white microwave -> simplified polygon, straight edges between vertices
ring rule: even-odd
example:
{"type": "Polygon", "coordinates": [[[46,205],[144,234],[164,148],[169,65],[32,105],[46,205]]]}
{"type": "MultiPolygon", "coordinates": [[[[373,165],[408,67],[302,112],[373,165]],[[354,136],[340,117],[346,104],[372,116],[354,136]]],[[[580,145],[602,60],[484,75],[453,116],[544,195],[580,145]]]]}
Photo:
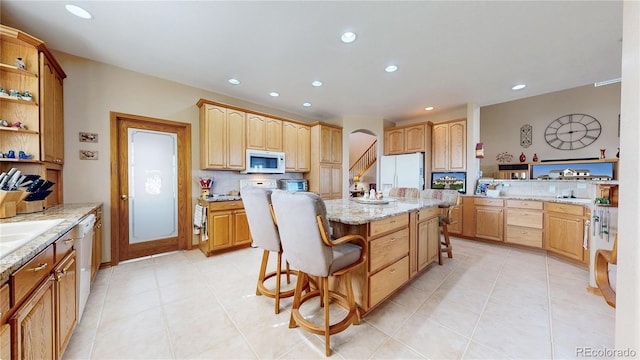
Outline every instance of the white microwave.
{"type": "Polygon", "coordinates": [[[242,173],[256,173],[279,174],[285,173],[285,155],[283,152],[263,151],[264,150],[246,149],[246,169],[242,173]]]}

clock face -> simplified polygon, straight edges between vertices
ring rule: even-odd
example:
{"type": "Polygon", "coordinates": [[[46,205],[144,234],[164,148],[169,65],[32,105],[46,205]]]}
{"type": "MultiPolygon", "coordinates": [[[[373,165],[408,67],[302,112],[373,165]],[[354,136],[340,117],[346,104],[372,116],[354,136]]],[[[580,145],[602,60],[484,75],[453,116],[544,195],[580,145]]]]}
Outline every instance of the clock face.
{"type": "Polygon", "coordinates": [[[526,124],[521,127],[520,132],[521,142],[521,146],[526,148],[532,145],[532,126],[528,124],[526,124]]]}
{"type": "Polygon", "coordinates": [[[583,114],[568,114],[560,117],[549,124],[546,129],[544,134],[546,142],[551,146],[557,149],[564,150],[574,150],[583,148],[591,144],[600,136],[601,130],[601,125],[597,119],[589,115],[583,114]]]}

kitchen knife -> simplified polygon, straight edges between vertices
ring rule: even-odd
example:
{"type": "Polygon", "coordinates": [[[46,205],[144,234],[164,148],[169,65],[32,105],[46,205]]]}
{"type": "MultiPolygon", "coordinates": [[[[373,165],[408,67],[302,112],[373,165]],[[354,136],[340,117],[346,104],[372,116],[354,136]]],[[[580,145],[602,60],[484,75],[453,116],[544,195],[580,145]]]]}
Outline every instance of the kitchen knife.
{"type": "Polygon", "coordinates": [[[36,201],[45,199],[47,196],[53,192],[52,190],[49,190],[45,191],[41,191],[29,194],[24,200],[25,201],[36,201]]]}
{"type": "Polygon", "coordinates": [[[17,170],[19,171],[15,171],[6,185],[10,192],[17,189],[17,185],[16,187],[18,181],[21,176],[21,171],[17,170]]]}
{"type": "Polygon", "coordinates": [[[0,181],[0,189],[4,190],[8,190],[6,188],[6,186],[10,178],[7,173],[6,175],[6,172],[0,181]]]}
{"type": "Polygon", "coordinates": [[[33,174],[32,174],[28,174],[26,175],[22,175],[26,178],[20,182],[18,186],[22,186],[20,187],[26,186],[36,180],[41,176],[33,174]]]}
{"type": "Polygon", "coordinates": [[[56,184],[50,181],[46,180],[43,185],[39,188],[38,189],[36,192],[40,192],[48,190],[51,186],[56,184]]]}
{"type": "Polygon", "coordinates": [[[16,184],[16,187],[21,187],[26,178],[26,175],[22,175],[18,180],[16,184]]]}
{"type": "Polygon", "coordinates": [[[26,189],[27,192],[31,192],[32,193],[37,191],[42,185],[45,181],[44,179],[40,178],[36,180],[26,189]]]}
{"type": "MultiPolygon", "coordinates": [[[[2,172],[0,175],[0,184],[2,184],[2,183],[7,175],[7,173],[6,172],[2,172]]],[[[0,186],[1,189],[1,185],[0,186]]]]}

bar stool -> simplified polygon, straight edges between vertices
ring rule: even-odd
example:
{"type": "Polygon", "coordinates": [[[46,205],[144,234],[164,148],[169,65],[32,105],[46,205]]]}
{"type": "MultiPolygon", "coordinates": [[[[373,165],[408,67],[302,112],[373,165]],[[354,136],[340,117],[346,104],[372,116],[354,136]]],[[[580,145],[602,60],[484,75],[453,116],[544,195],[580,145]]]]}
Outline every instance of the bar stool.
{"type": "Polygon", "coordinates": [[[299,276],[298,272],[289,268],[289,263],[286,261],[286,269],[282,273],[282,250],[280,238],[271,210],[271,190],[257,187],[244,187],[242,193],[242,198],[250,230],[254,245],[264,250],[256,289],[256,295],[263,295],[275,299],[275,313],[278,314],[280,309],[280,299],[290,297],[294,295],[294,289],[282,292],[281,289],[281,276],[286,274],[286,280],[289,285],[291,275],[299,276]],[[270,252],[277,252],[277,261],[276,270],[272,272],[266,273],[270,252]],[[265,286],[265,281],[275,277],[275,289],[270,289],[265,286]]]}
{"type": "Polygon", "coordinates": [[[389,196],[391,197],[409,199],[413,199],[413,200],[417,199],[420,194],[418,189],[416,188],[394,187],[396,188],[391,188],[389,191],[389,196]]]}
{"type": "Polygon", "coordinates": [[[440,213],[438,216],[439,220],[439,226],[443,235],[443,240],[440,241],[441,247],[441,251],[439,254],[439,264],[442,265],[442,253],[446,252],[448,257],[452,259],[452,246],[450,240],[448,229],[448,225],[456,222],[452,215],[452,212],[455,206],[459,205],[460,198],[458,191],[454,190],[426,189],[421,192],[420,196],[424,199],[444,200],[444,204],[439,205],[440,213]]]}
{"type": "Polygon", "coordinates": [[[316,193],[274,191],[272,195],[272,204],[277,221],[285,257],[299,272],[295,290],[289,326],[291,329],[298,325],[311,333],[325,335],[325,352],[328,357],[331,353],[330,344],[330,335],[338,333],[346,329],[352,324],[358,325],[360,321],[360,312],[355,300],[350,277],[351,271],[357,268],[364,263],[366,254],[366,243],[363,237],[356,235],[348,235],[331,241],[328,231],[329,226],[326,216],[326,208],[324,202],[316,193]],[[324,324],[315,323],[305,318],[300,312],[300,308],[304,303],[318,297],[324,309],[324,324]],[[331,325],[329,308],[332,302],[348,312],[344,318],[331,325]],[[342,276],[346,290],[346,295],[329,289],[329,276],[342,276]],[[305,287],[304,281],[310,276],[318,277],[317,288],[302,295],[302,291],[305,287]],[[358,242],[358,246],[350,242],[358,242]]]}
{"type": "Polygon", "coordinates": [[[616,286],[617,264],[617,247],[618,237],[616,234],[612,250],[599,249],[596,251],[594,269],[596,283],[608,305],[615,308],[616,306],[616,286]]]}

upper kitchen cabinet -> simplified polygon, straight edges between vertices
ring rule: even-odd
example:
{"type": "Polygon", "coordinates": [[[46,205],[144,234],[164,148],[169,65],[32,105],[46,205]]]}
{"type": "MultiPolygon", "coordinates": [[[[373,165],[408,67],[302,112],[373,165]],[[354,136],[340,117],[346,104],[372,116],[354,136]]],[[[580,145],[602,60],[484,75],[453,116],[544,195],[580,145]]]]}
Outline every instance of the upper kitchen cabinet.
{"type": "Polygon", "coordinates": [[[282,120],[276,119],[261,115],[249,113],[247,113],[247,148],[252,149],[256,149],[270,151],[283,151],[283,141],[282,143],[283,131],[282,120]]]}
{"type": "Polygon", "coordinates": [[[315,123],[311,128],[311,141],[310,145],[311,153],[311,169],[305,176],[309,183],[309,191],[319,193],[323,199],[336,199],[342,197],[342,129],[332,125],[321,123],[315,123]]]}
{"type": "Polygon", "coordinates": [[[197,104],[200,109],[200,165],[201,169],[221,170],[245,170],[246,133],[246,113],[232,108],[223,107],[219,104],[206,102],[202,98],[197,104]]]}
{"type": "Polygon", "coordinates": [[[389,155],[409,153],[420,152],[426,152],[425,139],[425,123],[398,128],[396,127],[384,130],[384,154],[389,155]]]}
{"type": "Polygon", "coordinates": [[[449,122],[434,124],[432,134],[432,171],[462,171],[466,170],[466,119],[449,122]]]}
{"type": "Polygon", "coordinates": [[[40,110],[41,154],[42,161],[58,164],[63,164],[64,160],[64,130],[63,81],[65,75],[51,56],[47,53],[42,52],[40,55],[40,78],[41,100],[40,110]]]}
{"type": "Polygon", "coordinates": [[[283,140],[283,150],[285,154],[285,170],[288,172],[308,172],[311,166],[310,157],[310,140],[311,134],[309,126],[287,121],[283,121],[283,140]]]}

